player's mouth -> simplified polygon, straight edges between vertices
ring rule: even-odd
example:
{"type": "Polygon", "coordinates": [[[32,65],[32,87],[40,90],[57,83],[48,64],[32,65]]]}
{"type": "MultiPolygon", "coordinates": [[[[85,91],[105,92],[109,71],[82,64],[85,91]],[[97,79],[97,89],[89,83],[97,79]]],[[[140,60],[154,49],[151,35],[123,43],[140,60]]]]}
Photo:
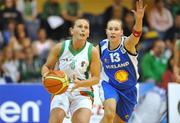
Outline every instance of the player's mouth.
{"type": "Polygon", "coordinates": [[[81,33],[80,35],[81,37],[85,37],[85,34],[81,33]]]}
{"type": "Polygon", "coordinates": [[[112,39],[117,37],[113,35],[112,35],[109,37],[112,39]]]}

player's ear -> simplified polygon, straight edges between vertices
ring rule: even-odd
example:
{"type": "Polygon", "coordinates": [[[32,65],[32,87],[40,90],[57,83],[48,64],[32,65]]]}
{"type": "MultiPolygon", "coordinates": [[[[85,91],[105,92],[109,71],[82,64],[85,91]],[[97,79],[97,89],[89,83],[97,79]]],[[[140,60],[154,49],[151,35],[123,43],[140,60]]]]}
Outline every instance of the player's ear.
{"type": "Polygon", "coordinates": [[[123,34],[124,32],[122,28],[121,35],[121,36],[125,35],[123,34]]]}
{"type": "Polygon", "coordinates": [[[108,29],[105,29],[106,33],[107,36],[108,33],[108,29]]]}
{"type": "Polygon", "coordinates": [[[87,36],[87,38],[89,38],[90,32],[89,32],[87,36]]]}
{"type": "Polygon", "coordinates": [[[71,35],[73,35],[73,28],[71,26],[69,29],[71,35]]]}

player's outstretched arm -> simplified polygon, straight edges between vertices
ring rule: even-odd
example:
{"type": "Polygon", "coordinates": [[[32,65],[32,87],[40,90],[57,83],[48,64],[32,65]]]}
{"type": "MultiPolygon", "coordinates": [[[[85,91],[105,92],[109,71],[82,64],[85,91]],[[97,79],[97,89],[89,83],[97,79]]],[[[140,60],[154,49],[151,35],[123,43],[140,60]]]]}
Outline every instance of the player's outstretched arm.
{"type": "Polygon", "coordinates": [[[60,43],[56,44],[54,48],[53,47],[49,54],[46,62],[43,66],[41,71],[42,77],[44,77],[52,70],[53,70],[55,65],[58,60],[59,54],[61,49],[61,45],[63,44],[60,43]]]}
{"type": "Polygon", "coordinates": [[[136,54],[136,45],[138,44],[142,31],[142,25],[143,21],[142,23],[143,19],[145,10],[147,5],[145,5],[144,7],[143,2],[142,0],[138,0],[137,2],[136,0],[136,11],[134,10],[131,11],[134,13],[135,19],[135,24],[132,30],[132,34],[126,39],[125,43],[125,47],[130,53],[135,54],[136,54]]]}

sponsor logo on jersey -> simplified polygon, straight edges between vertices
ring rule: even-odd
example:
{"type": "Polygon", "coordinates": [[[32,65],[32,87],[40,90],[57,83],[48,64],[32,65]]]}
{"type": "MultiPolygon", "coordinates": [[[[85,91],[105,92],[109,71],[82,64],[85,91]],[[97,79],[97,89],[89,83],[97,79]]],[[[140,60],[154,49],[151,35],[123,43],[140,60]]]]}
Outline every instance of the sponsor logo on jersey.
{"type": "Polygon", "coordinates": [[[120,70],[116,72],[115,75],[115,79],[119,82],[124,82],[128,80],[128,72],[124,70],[120,70]]]}
{"type": "Polygon", "coordinates": [[[120,49],[123,55],[124,53],[125,55],[126,51],[122,46],[120,49]]]}
{"type": "Polygon", "coordinates": [[[128,61],[120,64],[107,65],[106,66],[107,69],[113,69],[125,67],[129,65],[129,62],[128,61]]]}
{"type": "Polygon", "coordinates": [[[106,63],[108,63],[109,59],[108,61],[108,58],[105,58],[104,61],[106,63]]]}
{"type": "Polygon", "coordinates": [[[129,115],[125,115],[125,118],[128,119],[129,117],[129,115]]]}

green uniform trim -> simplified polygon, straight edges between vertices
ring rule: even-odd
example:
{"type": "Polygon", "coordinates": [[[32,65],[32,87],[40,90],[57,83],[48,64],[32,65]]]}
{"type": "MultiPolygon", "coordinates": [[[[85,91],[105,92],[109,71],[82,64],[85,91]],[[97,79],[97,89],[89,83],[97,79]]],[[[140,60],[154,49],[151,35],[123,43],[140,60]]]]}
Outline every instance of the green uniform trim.
{"type": "Polygon", "coordinates": [[[90,43],[88,50],[88,55],[89,67],[88,65],[87,69],[85,73],[86,79],[90,78],[89,77],[89,72],[88,72],[90,69],[91,60],[92,56],[92,51],[93,45],[90,43]]]}
{"type": "Polygon", "coordinates": [[[94,93],[90,91],[80,91],[86,94],[92,98],[94,98],[94,93]]]}
{"type": "Polygon", "coordinates": [[[74,50],[72,47],[72,40],[70,40],[69,46],[69,50],[74,56],[81,52],[85,47],[86,46],[86,42],[85,45],[83,47],[78,50],[74,50]]]}
{"type": "Polygon", "coordinates": [[[63,41],[62,44],[61,50],[60,51],[59,56],[60,58],[63,53],[65,48],[65,41],[63,41]]]}
{"type": "Polygon", "coordinates": [[[89,63],[91,61],[92,55],[92,51],[93,45],[90,43],[88,50],[88,57],[89,63]]]}
{"type": "Polygon", "coordinates": [[[180,38],[178,41],[177,39],[178,49],[180,52],[180,38]]]}

